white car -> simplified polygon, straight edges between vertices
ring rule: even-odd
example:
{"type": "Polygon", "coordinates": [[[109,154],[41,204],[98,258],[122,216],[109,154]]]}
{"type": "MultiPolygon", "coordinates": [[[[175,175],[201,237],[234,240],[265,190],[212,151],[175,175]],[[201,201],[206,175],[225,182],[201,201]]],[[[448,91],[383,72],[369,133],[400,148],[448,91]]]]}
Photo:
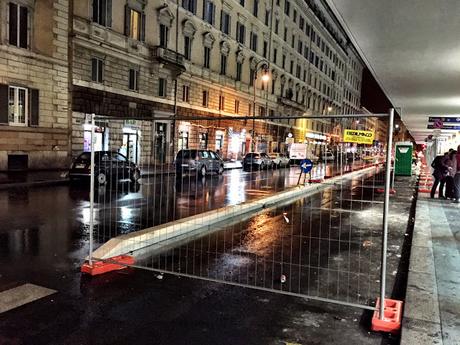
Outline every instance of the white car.
{"type": "Polygon", "coordinates": [[[289,156],[288,158],[285,154],[279,153],[273,153],[269,155],[273,162],[274,167],[278,168],[283,167],[288,167],[289,165],[289,156]]]}

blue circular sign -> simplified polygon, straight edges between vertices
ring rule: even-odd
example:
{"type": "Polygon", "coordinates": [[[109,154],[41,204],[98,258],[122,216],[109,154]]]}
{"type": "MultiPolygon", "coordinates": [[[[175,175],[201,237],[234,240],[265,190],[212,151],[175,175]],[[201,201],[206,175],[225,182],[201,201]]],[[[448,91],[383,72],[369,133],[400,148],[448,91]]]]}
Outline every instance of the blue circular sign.
{"type": "Polygon", "coordinates": [[[312,161],[308,159],[305,159],[300,162],[300,168],[304,173],[308,173],[312,170],[313,166],[313,165],[312,161]]]}

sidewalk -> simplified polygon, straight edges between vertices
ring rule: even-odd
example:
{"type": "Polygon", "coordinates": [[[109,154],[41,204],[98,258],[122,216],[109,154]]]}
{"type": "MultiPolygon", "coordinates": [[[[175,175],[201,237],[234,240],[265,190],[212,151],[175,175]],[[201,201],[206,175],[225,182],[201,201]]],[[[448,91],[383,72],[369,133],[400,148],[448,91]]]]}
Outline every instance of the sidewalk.
{"type": "MultiPolygon", "coordinates": [[[[65,184],[69,182],[66,170],[51,170],[47,171],[24,171],[0,172],[0,190],[5,189],[19,187],[41,186],[65,184]]],[[[157,165],[149,167],[141,167],[141,176],[150,176],[158,174],[174,174],[175,170],[173,164],[166,164],[162,165],[157,165]]],[[[224,163],[224,169],[226,170],[243,168],[242,167],[241,161],[229,161],[224,163]]]]}
{"type": "Polygon", "coordinates": [[[415,224],[412,245],[401,342],[405,345],[409,344],[426,345],[431,344],[456,345],[460,344],[460,207],[448,200],[430,199],[428,193],[418,193],[415,224]]]}
{"type": "Polygon", "coordinates": [[[55,185],[64,184],[68,182],[67,171],[59,170],[52,170],[48,171],[20,171],[4,172],[0,172],[0,189],[6,189],[16,187],[41,186],[44,185],[55,185]]]}

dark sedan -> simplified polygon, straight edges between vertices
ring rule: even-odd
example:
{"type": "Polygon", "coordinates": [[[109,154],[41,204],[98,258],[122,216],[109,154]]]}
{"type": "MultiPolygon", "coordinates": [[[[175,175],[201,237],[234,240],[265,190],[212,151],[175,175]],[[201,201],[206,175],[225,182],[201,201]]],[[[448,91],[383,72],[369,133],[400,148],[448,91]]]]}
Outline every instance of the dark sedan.
{"type": "MultiPolygon", "coordinates": [[[[103,151],[97,151],[95,154],[95,180],[97,184],[102,185],[106,184],[109,181],[129,180],[136,183],[140,177],[140,171],[136,164],[130,161],[123,155],[117,152],[103,151]]],[[[69,178],[72,182],[77,179],[89,179],[91,175],[90,172],[91,152],[83,152],[74,160],[69,171],[69,178]]]]}

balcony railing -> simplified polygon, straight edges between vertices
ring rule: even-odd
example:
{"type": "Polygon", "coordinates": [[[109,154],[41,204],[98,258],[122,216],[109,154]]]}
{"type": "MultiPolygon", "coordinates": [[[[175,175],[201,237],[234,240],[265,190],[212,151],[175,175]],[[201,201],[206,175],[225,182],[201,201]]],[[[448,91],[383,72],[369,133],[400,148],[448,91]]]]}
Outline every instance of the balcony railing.
{"type": "Polygon", "coordinates": [[[159,61],[167,65],[169,65],[176,69],[178,69],[182,72],[186,70],[184,62],[185,59],[184,56],[174,51],[160,46],[155,46],[153,52],[153,57],[157,59],[159,61]]]}

